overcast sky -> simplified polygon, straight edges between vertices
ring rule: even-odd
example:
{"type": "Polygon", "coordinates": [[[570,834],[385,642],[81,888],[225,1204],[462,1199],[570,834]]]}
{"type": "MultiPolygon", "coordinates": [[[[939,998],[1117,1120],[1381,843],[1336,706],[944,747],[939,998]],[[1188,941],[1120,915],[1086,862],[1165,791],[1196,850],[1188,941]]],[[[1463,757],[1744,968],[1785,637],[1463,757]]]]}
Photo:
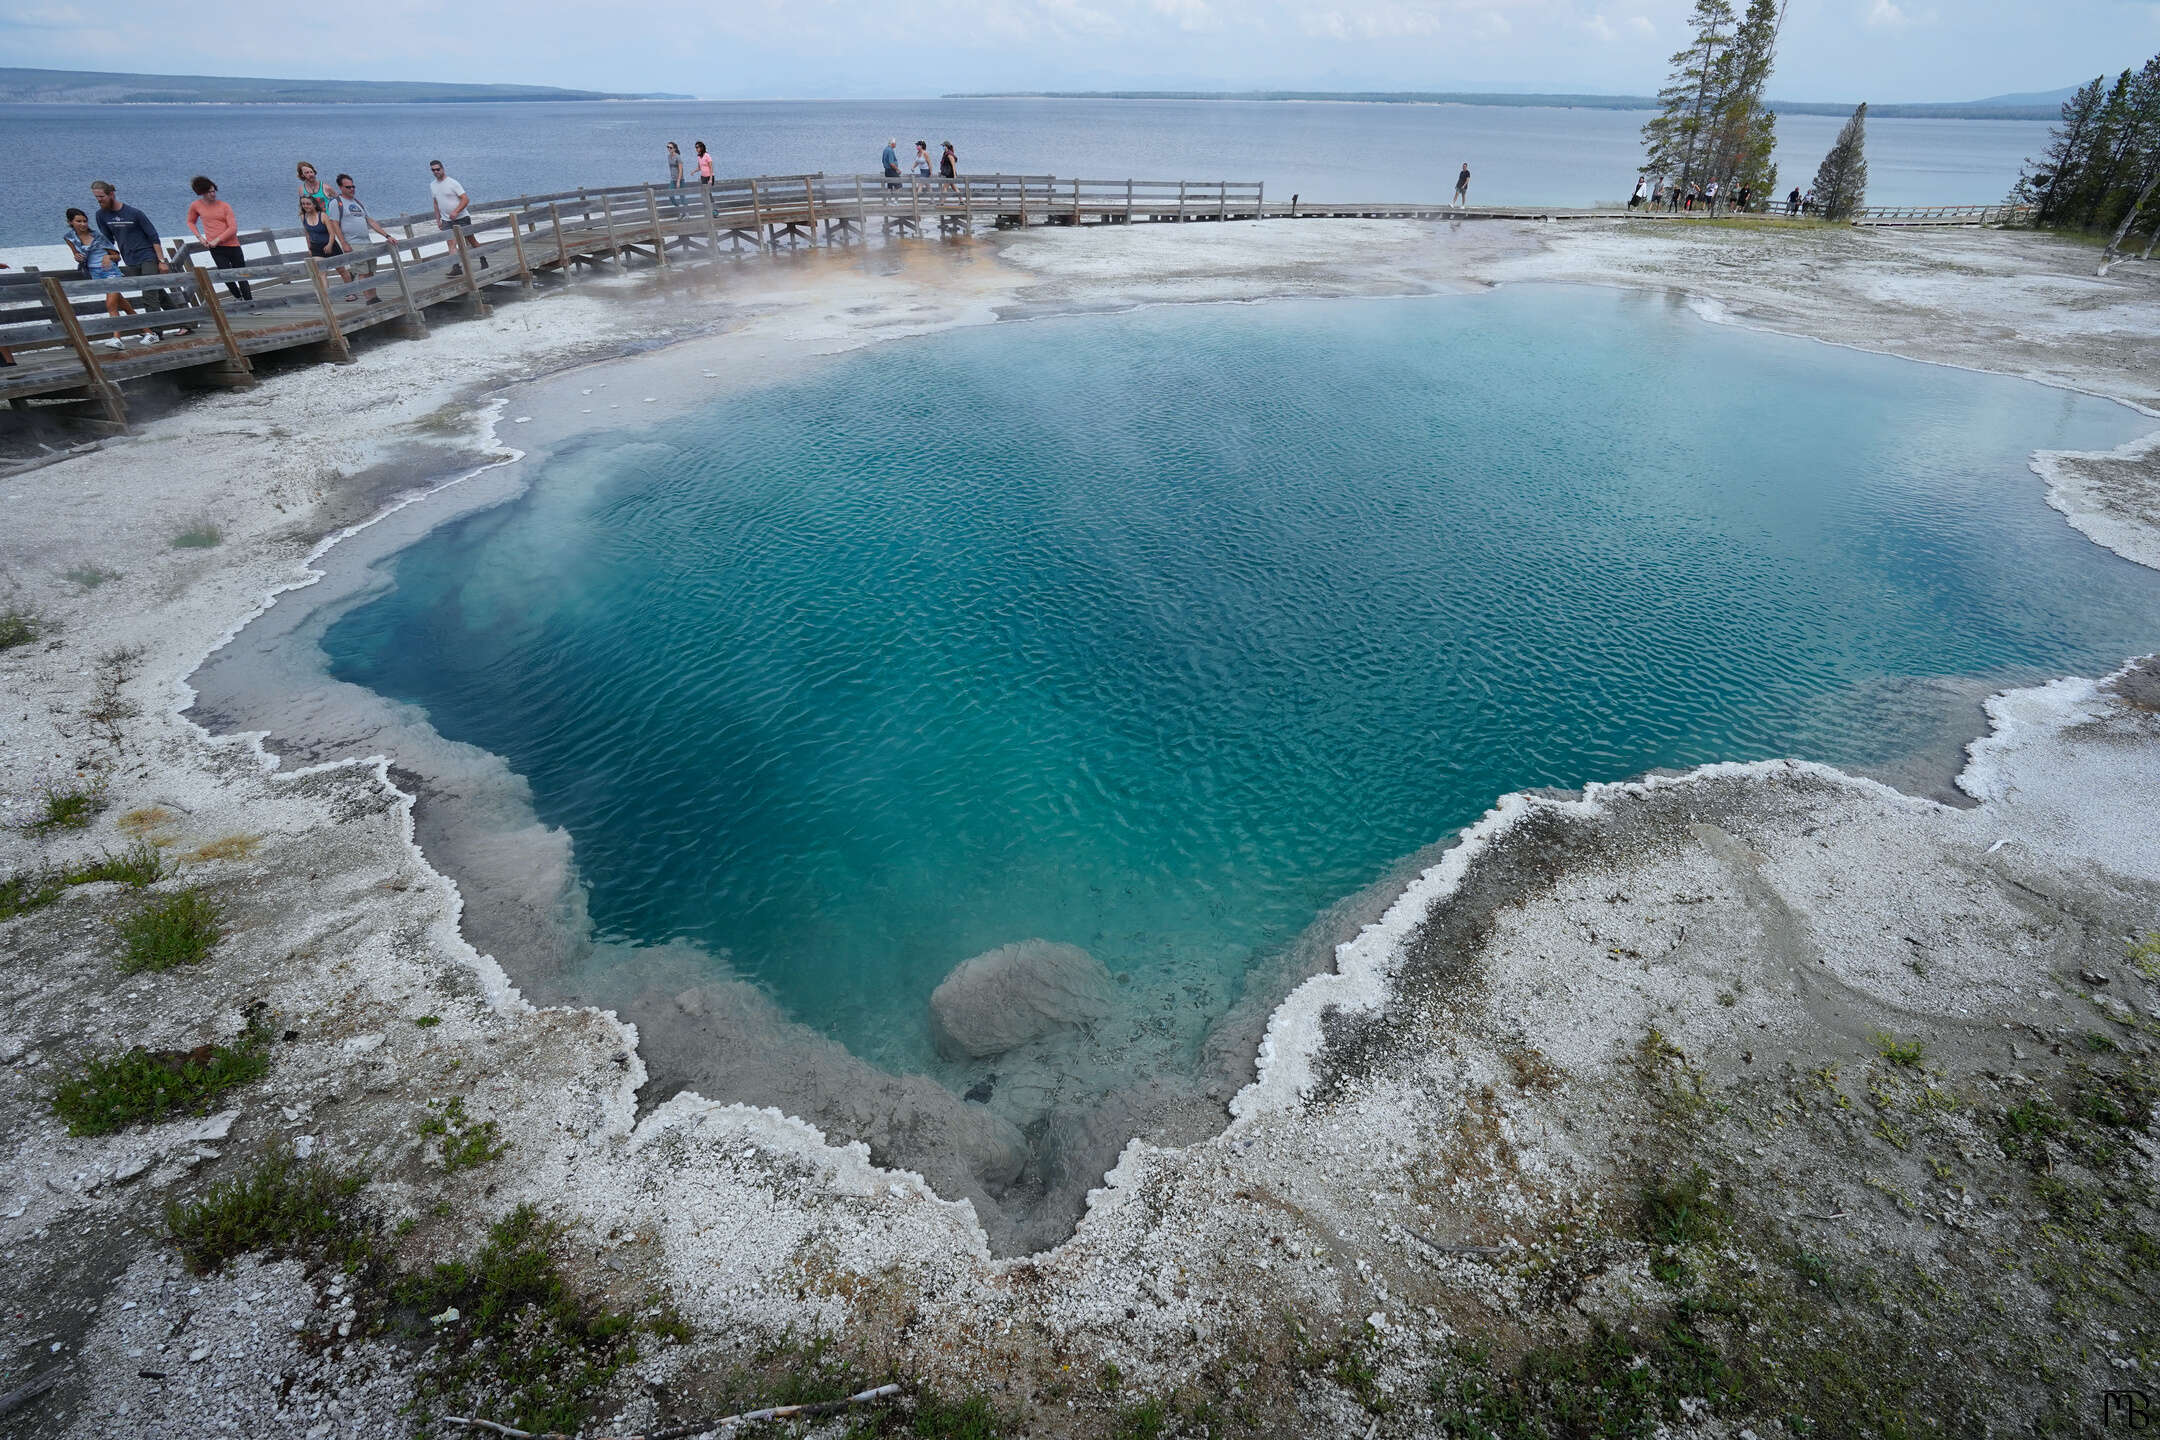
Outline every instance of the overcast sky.
{"type": "MultiPolygon", "coordinates": [[[[279,0],[220,0],[208,17],[151,0],[11,0],[0,8],[0,65],[286,77],[516,82],[631,91],[666,90],[717,98],[922,96],[979,89],[1226,88],[1651,91],[1662,78],[1692,0],[761,0],[657,0],[611,4],[532,0],[516,5],[409,0],[325,9],[279,0]]],[[[1929,101],[2053,89],[2140,62],[2160,49],[2160,0],[1792,0],[1772,96],[1812,100],[1929,101]]]]}

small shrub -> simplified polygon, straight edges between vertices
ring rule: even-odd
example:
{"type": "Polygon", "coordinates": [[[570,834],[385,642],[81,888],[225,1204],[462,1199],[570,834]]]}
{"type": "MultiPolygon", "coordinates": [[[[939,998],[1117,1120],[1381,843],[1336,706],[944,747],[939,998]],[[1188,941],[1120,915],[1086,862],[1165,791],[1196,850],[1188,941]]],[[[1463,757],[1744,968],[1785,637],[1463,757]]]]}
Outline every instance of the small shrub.
{"type": "Polygon", "coordinates": [[[53,782],[41,786],[38,810],[21,828],[33,835],[43,836],[56,831],[87,828],[108,803],[105,786],[101,779],[53,782]]]}
{"type": "Polygon", "coordinates": [[[220,938],[220,908],[201,890],[190,887],[161,898],[118,925],[123,948],[122,973],[160,972],[180,966],[198,964],[207,958],[220,938]]]}
{"type": "Polygon", "coordinates": [[[0,651],[35,642],[44,631],[46,623],[38,613],[16,606],[0,609],[0,651]]]}
{"type": "Polygon", "coordinates": [[[226,1092],[266,1073],[268,1030],[253,1022],[235,1046],[205,1044],[188,1051],[147,1052],[139,1046],[111,1059],[92,1059],[74,1076],[60,1083],[51,1104],[75,1136],[110,1134],[138,1122],[159,1120],[177,1111],[208,1112],[215,1100],[226,1092]]]}
{"type": "Polygon", "coordinates": [[[432,1028],[441,1024],[440,1017],[432,1015],[417,1016],[413,1023],[420,1028],[432,1028]]]}
{"type": "Polygon", "coordinates": [[[65,884],[58,872],[46,868],[0,876],[0,922],[43,908],[54,902],[64,892],[65,884]]]}
{"type": "Polygon", "coordinates": [[[193,549],[213,548],[222,543],[224,537],[220,528],[206,517],[191,522],[173,537],[171,542],[172,548],[193,549]]]}
{"type": "Polygon", "coordinates": [[[1911,1068],[1919,1067],[1923,1061],[1925,1053],[1924,1041],[1901,1041],[1884,1032],[1876,1032],[1871,1039],[1883,1059],[1893,1065],[1911,1068]]]}
{"type": "Polygon", "coordinates": [[[2149,981],[2160,983],[2160,930],[2146,934],[2141,940],[2132,942],[2127,946],[2126,959],[2149,981]]]}
{"type": "Polygon", "coordinates": [[[231,1258],[255,1250],[276,1254],[321,1253],[352,1270],[374,1259],[373,1230],[352,1208],[351,1199],[366,1181],[364,1176],[340,1173],[318,1162],[303,1162],[281,1148],[266,1155],[250,1175],[213,1187],[200,1200],[167,1202],[166,1225],[190,1270],[198,1275],[215,1271],[231,1258]]]}
{"type": "Polygon", "coordinates": [[[475,1121],[466,1113],[461,1097],[452,1097],[443,1103],[438,1111],[420,1124],[419,1132],[439,1137],[444,1168],[452,1172],[477,1167],[497,1159],[510,1148],[508,1142],[499,1140],[499,1125],[495,1120],[475,1121]]]}
{"type": "Polygon", "coordinates": [[[163,857],[149,845],[138,842],[120,853],[107,852],[92,860],[63,868],[60,874],[67,885],[115,882],[141,887],[154,883],[163,877],[165,870],[163,857]]]}
{"type": "Polygon", "coordinates": [[[63,577],[87,591],[94,590],[103,584],[121,578],[120,572],[107,569],[93,562],[85,562],[66,571],[63,577]]]}
{"type": "Polygon", "coordinates": [[[637,1360],[631,1316],[587,1303],[568,1289],[550,1252],[558,1233],[527,1203],[493,1225],[487,1241],[472,1260],[437,1263],[427,1274],[400,1281],[391,1300],[416,1323],[455,1307],[460,1318],[433,1330],[434,1349],[418,1376],[418,1407],[425,1411],[480,1415],[527,1430],[577,1433],[587,1418],[593,1401],[623,1366],[637,1360]]]}

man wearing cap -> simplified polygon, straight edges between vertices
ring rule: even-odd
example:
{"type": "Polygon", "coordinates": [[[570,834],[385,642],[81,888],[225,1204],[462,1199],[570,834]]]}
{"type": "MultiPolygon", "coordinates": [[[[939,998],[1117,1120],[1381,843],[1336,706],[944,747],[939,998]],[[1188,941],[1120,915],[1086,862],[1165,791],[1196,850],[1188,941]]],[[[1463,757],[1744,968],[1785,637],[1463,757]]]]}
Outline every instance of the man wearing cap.
{"type": "MultiPolygon", "coordinates": [[[[97,180],[90,186],[97,206],[96,225],[101,235],[119,251],[124,272],[130,277],[169,272],[159,247],[161,238],[151,219],[137,208],[120,202],[111,181],[97,180]]],[[[145,308],[160,310],[178,308],[171,296],[162,289],[146,289],[141,293],[145,308]]]]}

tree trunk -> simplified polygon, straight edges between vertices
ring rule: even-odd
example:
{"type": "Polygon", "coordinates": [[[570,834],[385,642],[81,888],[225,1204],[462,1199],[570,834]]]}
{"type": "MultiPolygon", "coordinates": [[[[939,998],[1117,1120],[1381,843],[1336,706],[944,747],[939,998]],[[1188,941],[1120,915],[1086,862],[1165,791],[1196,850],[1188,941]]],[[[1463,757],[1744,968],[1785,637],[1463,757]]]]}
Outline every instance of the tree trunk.
{"type": "MultiPolygon", "coordinates": [[[[2156,188],[2160,186],[2160,168],[2156,168],[2133,203],[2104,250],[2101,268],[2101,274],[2115,261],[2122,243],[2134,226],[2144,206],[2151,198],[2156,188]]],[[[2152,247],[2149,243],[2145,254],[2150,255],[2152,247]]],[[[2156,239],[2160,239],[2160,231],[2156,231],[2156,239]]]]}

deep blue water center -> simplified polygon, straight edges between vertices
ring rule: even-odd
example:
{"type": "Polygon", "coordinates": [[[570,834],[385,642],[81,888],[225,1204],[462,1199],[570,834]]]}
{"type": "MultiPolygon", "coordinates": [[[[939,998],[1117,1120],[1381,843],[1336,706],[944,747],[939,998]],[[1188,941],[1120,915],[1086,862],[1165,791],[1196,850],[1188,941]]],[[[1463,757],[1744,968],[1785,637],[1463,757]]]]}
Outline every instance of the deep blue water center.
{"type": "Polygon", "coordinates": [[[1182,983],[1218,1010],[1247,969],[1337,901],[1516,788],[1628,777],[1652,767],[1794,754],[1857,766],[1891,764],[1972,720],[1929,682],[2104,672],[2160,634],[2160,579],[2087,542],[2044,505],[2030,451],[2114,447],[2145,427],[2123,408],[2040,387],[1703,324],[1664,297],[1543,287],[1470,297],[1189,308],[995,326],[875,347],[635,433],[605,433],[549,461],[521,499],[443,527],[396,558],[393,588],[335,624],[326,640],[335,675],[424,707],[440,732],[502,754],[531,781],[540,818],[568,829],[603,939],[694,942],[861,1055],[898,1068],[926,1063],[925,998],[956,962],[1031,937],[1078,944],[1149,990],[1182,983]]]}

